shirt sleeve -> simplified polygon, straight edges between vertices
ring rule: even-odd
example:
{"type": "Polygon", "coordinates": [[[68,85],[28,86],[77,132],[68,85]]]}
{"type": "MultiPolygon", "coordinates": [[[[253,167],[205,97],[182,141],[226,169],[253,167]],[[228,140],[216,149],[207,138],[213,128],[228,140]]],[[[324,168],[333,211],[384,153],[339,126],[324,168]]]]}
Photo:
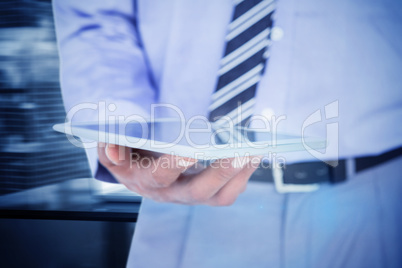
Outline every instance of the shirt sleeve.
{"type": "MultiPolygon", "coordinates": [[[[137,27],[135,1],[123,0],[116,1],[110,0],[68,0],[53,0],[53,7],[58,45],[60,58],[61,86],[63,98],[68,118],[72,121],[105,121],[111,118],[126,117],[133,115],[138,115],[148,119],[151,104],[155,102],[156,91],[152,81],[152,72],[149,67],[137,27]]],[[[86,149],[93,175],[98,168],[96,148],[86,149]]]]}

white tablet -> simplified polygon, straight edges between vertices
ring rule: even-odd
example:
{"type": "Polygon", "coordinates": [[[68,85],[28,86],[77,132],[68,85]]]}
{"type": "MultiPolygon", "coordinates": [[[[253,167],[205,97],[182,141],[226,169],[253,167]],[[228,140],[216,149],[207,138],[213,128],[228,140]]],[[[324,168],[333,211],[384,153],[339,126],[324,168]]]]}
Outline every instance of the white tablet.
{"type": "Polygon", "coordinates": [[[190,123],[167,119],[161,119],[154,121],[149,121],[122,123],[107,123],[101,122],[73,123],[69,122],[62,124],[53,125],[54,130],[88,140],[114,144],[161,153],[165,153],[202,160],[210,160],[224,158],[258,155],[266,155],[270,153],[275,153],[311,150],[319,150],[326,147],[326,140],[321,138],[313,137],[306,137],[282,133],[274,133],[265,129],[257,129],[231,126],[218,128],[208,122],[193,121],[190,123]]]}

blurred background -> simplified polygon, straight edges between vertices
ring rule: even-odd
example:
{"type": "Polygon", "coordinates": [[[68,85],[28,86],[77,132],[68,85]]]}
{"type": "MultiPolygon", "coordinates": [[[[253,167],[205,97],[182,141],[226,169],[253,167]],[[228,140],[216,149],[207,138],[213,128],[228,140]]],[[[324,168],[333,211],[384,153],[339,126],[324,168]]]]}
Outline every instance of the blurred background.
{"type": "Polygon", "coordinates": [[[52,130],[52,126],[57,123],[64,122],[65,116],[59,85],[58,57],[51,5],[50,1],[19,0],[15,1],[1,1],[0,6],[0,117],[0,131],[1,135],[0,152],[0,194],[12,192],[74,178],[91,177],[85,153],[82,149],[74,146],[67,140],[65,136],[52,130]]]}
{"type": "MultiPolygon", "coordinates": [[[[56,210],[63,215],[63,208],[80,190],[80,198],[86,205],[93,204],[90,180],[91,174],[84,150],[71,145],[65,135],[53,131],[52,126],[65,121],[65,114],[59,84],[59,65],[51,2],[50,0],[17,0],[0,2],[0,192],[2,216],[0,220],[0,267],[124,267],[134,226],[133,222],[116,221],[98,220],[63,220],[48,214],[47,219],[36,219],[27,215],[33,210],[42,211],[56,210]],[[67,183],[81,178],[79,186],[67,183]],[[17,211],[19,216],[9,216],[17,211]],[[59,199],[67,197],[67,201],[59,199]],[[84,184],[81,179],[86,179],[84,184]]],[[[92,211],[104,209],[91,205],[92,211]]],[[[80,210],[77,201],[73,204],[78,208],[72,211],[80,210]]]]}

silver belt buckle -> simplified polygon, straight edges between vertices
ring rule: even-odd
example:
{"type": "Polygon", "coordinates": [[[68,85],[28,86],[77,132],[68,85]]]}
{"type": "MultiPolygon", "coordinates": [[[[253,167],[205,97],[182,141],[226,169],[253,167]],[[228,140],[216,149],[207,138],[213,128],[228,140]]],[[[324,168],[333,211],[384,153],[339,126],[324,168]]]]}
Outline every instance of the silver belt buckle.
{"type": "Polygon", "coordinates": [[[280,167],[276,167],[276,165],[273,165],[272,169],[272,173],[274,181],[275,187],[278,193],[284,193],[311,192],[315,191],[319,189],[319,185],[318,183],[314,184],[307,184],[303,185],[295,184],[285,184],[284,181],[283,169],[280,167]]]}

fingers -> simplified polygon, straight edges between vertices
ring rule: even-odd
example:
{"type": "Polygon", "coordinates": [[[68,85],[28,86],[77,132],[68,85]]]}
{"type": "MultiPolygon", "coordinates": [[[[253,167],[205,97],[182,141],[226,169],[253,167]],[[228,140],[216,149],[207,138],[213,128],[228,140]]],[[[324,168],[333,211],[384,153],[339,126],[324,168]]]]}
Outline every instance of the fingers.
{"type": "Polygon", "coordinates": [[[233,204],[236,200],[238,196],[246,190],[248,182],[251,176],[254,172],[259,166],[263,157],[262,155],[258,156],[253,156],[248,159],[249,161],[244,167],[239,174],[230,181],[223,187],[209,200],[208,204],[214,206],[228,206],[233,204]]]}
{"type": "Polygon", "coordinates": [[[99,143],[98,146],[98,152],[99,162],[112,173],[115,178],[121,183],[131,190],[136,191],[136,185],[131,180],[132,176],[133,177],[129,159],[130,159],[131,148],[111,144],[99,143]]]}
{"type": "Polygon", "coordinates": [[[252,166],[242,169],[240,173],[238,174],[219,190],[213,197],[208,200],[207,204],[213,206],[229,206],[233,204],[241,193],[245,191],[248,181],[253,173],[257,167],[252,166]]]}
{"type": "Polygon", "coordinates": [[[134,150],[127,147],[109,144],[99,143],[98,149],[99,157],[99,161],[114,175],[117,180],[125,185],[129,189],[154,200],[164,202],[171,202],[187,204],[205,204],[215,206],[225,206],[233,204],[239,194],[245,190],[248,180],[259,164],[260,157],[229,158],[217,160],[199,173],[183,173],[198,161],[195,159],[182,157],[166,154],[162,154],[156,155],[148,151],[134,150]]]}
{"type": "Polygon", "coordinates": [[[209,167],[199,174],[191,176],[187,176],[177,181],[168,188],[160,190],[158,194],[163,196],[170,201],[173,202],[189,204],[198,204],[219,205],[219,206],[232,204],[245,187],[249,178],[258,165],[259,161],[254,159],[254,163],[249,165],[251,158],[232,158],[230,159],[222,159],[215,162],[209,167]]]}
{"type": "Polygon", "coordinates": [[[167,187],[177,180],[181,173],[196,163],[197,161],[196,159],[188,158],[181,157],[168,154],[165,154],[156,159],[153,159],[152,163],[151,172],[151,176],[153,184],[150,186],[159,187],[167,187]]]}
{"type": "Polygon", "coordinates": [[[98,146],[98,152],[99,160],[102,164],[104,166],[107,168],[113,168],[117,166],[121,166],[125,164],[130,159],[130,155],[131,149],[126,147],[112,144],[99,143],[98,146]]]}
{"type": "MultiPolygon", "coordinates": [[[[195,202],[200,203],[205,203],[221,189],[225,185],[238,174],[242,171],[243,165],[239,165],[232,157],[227,159],[221,159],[211,164],[212,165],[198,175],[193,178],[190,182],[188,186],[191,197],[195,202]]],[[[245,162],[242,164],[246,164],[249,162],[245,162]]]]}
{"type": "Polygon", "coordinates": [[[175,181],[183,171],[195,164],[197,161],[196,159],[180,157],[167,154],[156,154],[148,151],[140,150],[133,151],[131,148],[117,145],[109,144],[99,143],[98,148],[99,161],[122,183],[126,185],[130,189],[143,192],[154,188],[167,187],[175,181]]]}

